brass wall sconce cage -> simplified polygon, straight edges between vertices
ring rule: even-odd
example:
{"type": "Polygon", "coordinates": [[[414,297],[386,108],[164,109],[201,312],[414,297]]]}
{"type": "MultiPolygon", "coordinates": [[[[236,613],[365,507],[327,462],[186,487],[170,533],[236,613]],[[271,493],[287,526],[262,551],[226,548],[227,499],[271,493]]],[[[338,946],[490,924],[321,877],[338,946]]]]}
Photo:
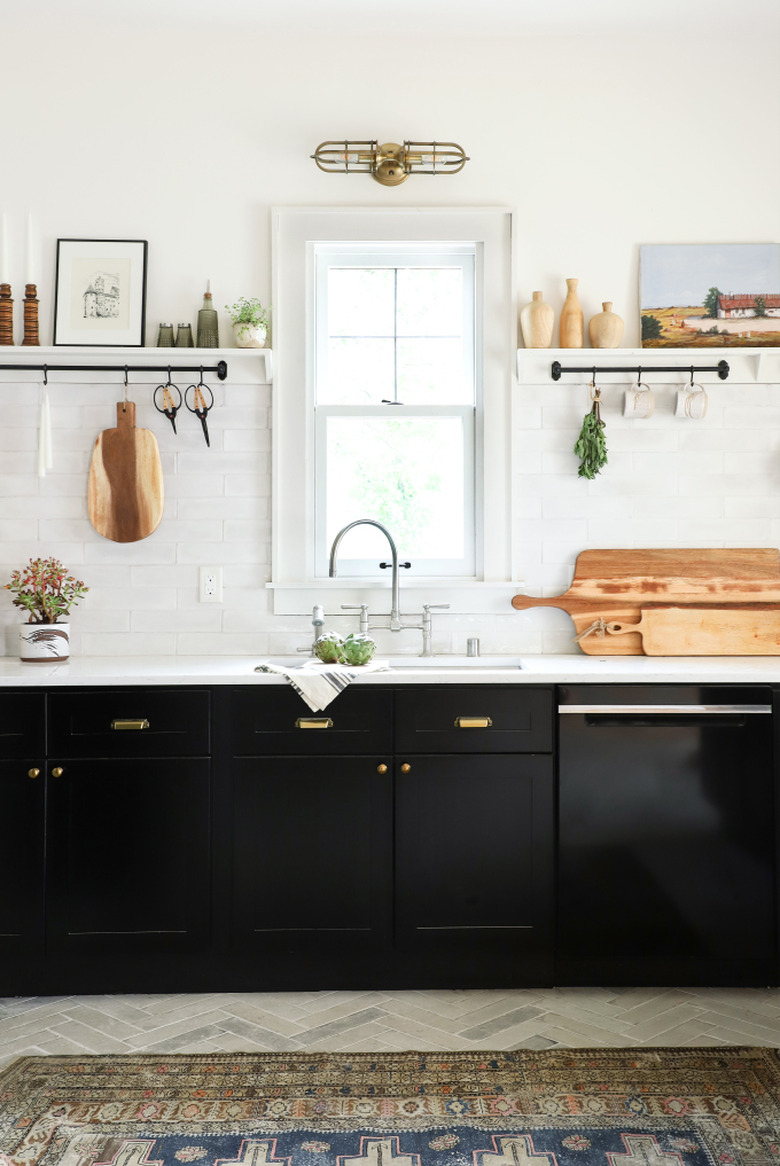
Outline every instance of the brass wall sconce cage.
{"type": "Polygon", "coordinates": [[[411,174],[451,174],[459,172],[469,159],[461,146],[451,143],[405,141],[402,146],[392,142],[378,144],[376,140],[358,141],[324,141],[316,149],[312,157],[321,170],[331,173],[370,173],[378,183],[388,186],[400,185],[411,174]]]}

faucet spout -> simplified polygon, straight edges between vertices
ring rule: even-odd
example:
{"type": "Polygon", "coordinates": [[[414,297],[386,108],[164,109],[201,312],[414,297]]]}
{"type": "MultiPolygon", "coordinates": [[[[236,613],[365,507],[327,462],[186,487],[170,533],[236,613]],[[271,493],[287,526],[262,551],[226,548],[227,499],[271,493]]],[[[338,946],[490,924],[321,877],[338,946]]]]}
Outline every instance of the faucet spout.
{"type": "Polygon", "coordinates": [[[396,545],[389,531],[379,521],[368,519],[359,519],[348,524],[340,530],[334,539],[331,549],[329,564],[329,577],[336,577],[336,558],[339,545],[342,539],[347,532],[357,526],[364,525],[370,525],[379,529],[386,537],[390,548],[392,571],[390,626],[390,630],[400,630],[402,626],[400,615],[399,580],[398,555],[396,545]]]}

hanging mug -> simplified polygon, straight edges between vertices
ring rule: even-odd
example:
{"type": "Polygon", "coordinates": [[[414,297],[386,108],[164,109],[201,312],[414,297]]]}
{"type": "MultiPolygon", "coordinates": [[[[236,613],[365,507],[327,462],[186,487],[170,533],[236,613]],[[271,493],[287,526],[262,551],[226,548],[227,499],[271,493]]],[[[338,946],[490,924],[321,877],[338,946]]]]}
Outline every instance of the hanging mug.
{"type": "Polygon", "coordinates": [[[706,416],[708,404],[708,396],[703,386],[692,381],[688,388],[677,392],[676,415],[687,419],[700,420],[706,416]]]}
{"type": "Polygon", "coordinates": [[[635,419],[647,419],[652,416],[654,409],[654,398],[653,393],[649,386],[638,380],[624,395],[623,415],[635,419]]]}

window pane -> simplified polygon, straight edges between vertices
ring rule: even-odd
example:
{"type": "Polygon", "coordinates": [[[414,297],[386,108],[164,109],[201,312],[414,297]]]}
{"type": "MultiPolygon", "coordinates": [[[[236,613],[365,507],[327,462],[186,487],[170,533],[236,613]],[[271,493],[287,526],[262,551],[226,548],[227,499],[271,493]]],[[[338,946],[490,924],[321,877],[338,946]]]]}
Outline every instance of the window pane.
{"type": "Polygon", "coordinates": [[[394,345],[392,339],[330,338],[328,346],[328,380],[326,384],[319,380],[317,387],[317,403],[338,404],[380,404],[383,399],[393,400],[395,392],[394,379],[394,345]]]}
{"type": "Polygon", "coordinates": [[[434,404],[472,404],[474,399],[473,379],[464,375],[462,343],[460,337],[456,339],[425,338],[399,339],[397,343],[397,373],[398,399],[403,405],[434,404]]]}
{"type": "Polygon", "coordinates": [[[462,298],[462,273],[459,267],[441,268],[399,268],[397,291],[397,331],[400,336],[461,336],[463,309],[462,298]]]}
{"type": "MultiPolygon", "coordinates": [[[[330,417],[327,429],[327,490],[326,519],[328,545],[342,527],[358,518],[373,518],[388,527],[402,557],[433,559],[463,558],[464,554],[464,469],[463,424],[460,418],[365,419],[330,417]]],[[[359,527],[349,534],[350,546],[344,549],[349,558],[366,558],[376,554],[376,532],[368,527],[359,527]]]]}
{"type": "Polygon", "coordinates": [[[351,268],[330,267],[328,277],[328,331],[330,336],[394,336],[394,305],[395,297],[393,269],[351,268]]]}

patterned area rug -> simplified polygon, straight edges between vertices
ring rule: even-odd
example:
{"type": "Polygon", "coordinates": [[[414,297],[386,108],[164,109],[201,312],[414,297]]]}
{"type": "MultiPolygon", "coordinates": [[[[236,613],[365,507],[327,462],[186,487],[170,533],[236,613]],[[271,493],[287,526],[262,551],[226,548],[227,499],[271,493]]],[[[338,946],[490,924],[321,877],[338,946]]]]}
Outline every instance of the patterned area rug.
{"type": "Polygon", "coordinates": [[[17,1060],[0,1077],[0,1163],[88,1166],[334,1166],[742,1166],[780,1164],[780,1058],[775,1050],[752,1048],[613,1050],[606,1049],[424,1054],[220,1054],[213,1056],[155,1056],[33,1057],[17,1060]]]}

